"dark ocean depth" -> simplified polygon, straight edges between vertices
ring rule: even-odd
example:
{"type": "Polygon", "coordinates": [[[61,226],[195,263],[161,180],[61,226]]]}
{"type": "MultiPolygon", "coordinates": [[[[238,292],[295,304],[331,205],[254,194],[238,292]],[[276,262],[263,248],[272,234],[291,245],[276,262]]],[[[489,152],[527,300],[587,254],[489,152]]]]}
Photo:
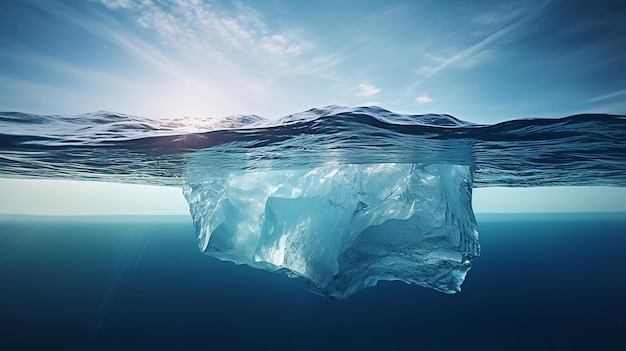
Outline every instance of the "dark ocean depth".
{"type": "Polygon", "coordinates": [[[133,350],[344,349],[481,350],[623,350],[626,346],[626,305],[623,300],[626,295],[626,215],[619,214],[596,214],[477,215],[483,252],[474,262],[460,293],[451,295],[397,282],[383,282],[344,301],[336,301],[310,293],[306,288],[306,280],[222,262],[199,252],[190,217],[40,217],[0,216],[0,348],[4,350],[133,350]]]}

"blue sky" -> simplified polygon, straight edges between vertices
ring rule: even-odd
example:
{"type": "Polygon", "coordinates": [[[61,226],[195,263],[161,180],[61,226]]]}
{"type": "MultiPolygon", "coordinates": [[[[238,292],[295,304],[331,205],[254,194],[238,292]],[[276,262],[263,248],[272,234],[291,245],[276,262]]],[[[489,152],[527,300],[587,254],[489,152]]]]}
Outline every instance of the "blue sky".
{"type": "Polygon", "coordinates": [[[49,114],[74,114],[105,110],[149,117],[216,116],[247,113],[276,118],[305,109],[333,104],[351,106],[375,104],[394,111],[413,113],[448,113],[469,121],[487,123],[522,117],[557,117],[586,112],[626,114],[626,3],[620,1],[282,1],[34,0],[3,0],[0,4],[0,109],[49,114]]]}

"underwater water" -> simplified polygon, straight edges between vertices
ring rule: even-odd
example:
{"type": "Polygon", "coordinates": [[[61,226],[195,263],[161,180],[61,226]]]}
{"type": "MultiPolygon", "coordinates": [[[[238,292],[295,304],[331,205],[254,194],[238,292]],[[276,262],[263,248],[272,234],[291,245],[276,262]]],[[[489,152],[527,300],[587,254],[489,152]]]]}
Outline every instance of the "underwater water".
{"type": "Polygon", "coordinates": [[[552,350],[590,349],[621,350],[626,346],[626,305],[622,302],[626,292],[626,215],[588,214],[477,215],[483,252],[476,260],[461,293],[451,295],[395,282],[383,282],[344,301],[336,301],[309,293],[303,280],[223,262],[200,253],[196,248],[190,217],[56,217],[0,216],[0,338],[3,349],[129,350],[134,349],[344,349],[365,348],[445,350],[461,349],[552,350]]]}

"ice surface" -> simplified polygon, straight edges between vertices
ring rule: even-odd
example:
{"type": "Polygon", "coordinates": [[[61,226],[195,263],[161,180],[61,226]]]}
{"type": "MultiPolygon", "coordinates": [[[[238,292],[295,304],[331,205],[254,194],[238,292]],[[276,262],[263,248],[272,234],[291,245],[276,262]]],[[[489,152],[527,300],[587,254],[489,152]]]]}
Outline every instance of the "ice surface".
{"type": "Polygon", "coordinates": [[[218,178],[195,179],[184,184],[184,194],[189,203],[201,251],[220,259],[272,271],[282,271],[308,279],[312,290],[330,297],[343,298],[383,280],[398,280],[431,288],[448,293],[458,292],[472,261],[479,253],[477,228],[471,205],[472,173],[468,166],[445,164],[386,164],[337,164],[308,169],[301,169],[234,172],[218,178]]]}

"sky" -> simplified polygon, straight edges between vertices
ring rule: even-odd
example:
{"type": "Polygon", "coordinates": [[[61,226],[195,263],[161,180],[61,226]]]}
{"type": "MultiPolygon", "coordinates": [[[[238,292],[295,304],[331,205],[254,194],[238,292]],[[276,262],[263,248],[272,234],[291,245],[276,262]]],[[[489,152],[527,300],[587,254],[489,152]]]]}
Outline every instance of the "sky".
{"type": "MultiPolygon", "coordinates": [[[[483,1],[426,1],[322,0],[317,1],[103,0],[1,0],[0,5],[0,111],[16,111],[43,114],[74,115],[102,110],[153,118],[174,117],[218,117],[236,114],[254,114],[273,119],[311,108],[332,105],[354,106],[377,105],[399,113],[446,113],[471,122],[492,123],[510,119],[534,117],[561,117],[581,113],[626,114],[626,4],[623,0],[483,1]]],[[[0,213],[75,214],[180,214],[186,211],[179,189],[110,184],[0,179],[0,213]]],[[[626,209],[624,189],[598,188],[477,190],[475,198],[477,206],[485,212],[626,209]],[[549,199],[562,199],[552,205],[549,199]],[[538,193],[546,201],[537,201],[538,193]]]]}
{"type": "Polygon", "coordinates": [[[83,0],[3,0],[0,4],[0,110],[70,115],[103,110],[147,117],[217,117],[235,114],[255,114],[274,119],[313,107],[378,105],[398,113],[447,113],[471,122],[488,123],[524,117],[557,117],[586,112],[626,114],[626,3],[622,1],[530,1],[337,1],[83,0]]]}

